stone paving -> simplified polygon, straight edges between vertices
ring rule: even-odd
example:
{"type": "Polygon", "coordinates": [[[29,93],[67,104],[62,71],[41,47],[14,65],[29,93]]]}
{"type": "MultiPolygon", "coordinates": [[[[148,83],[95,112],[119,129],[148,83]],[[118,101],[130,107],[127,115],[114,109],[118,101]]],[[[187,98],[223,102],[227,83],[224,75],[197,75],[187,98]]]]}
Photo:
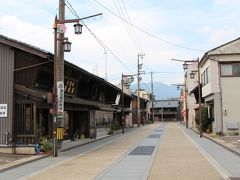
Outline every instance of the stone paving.
{"type": "MultiPolygon", "coordinates": [[[[198,148],[191,143],[188,138],[184,138],[184,134],[179,125],[179,123],[168,123],[164,134],[159,123],[154,123],[156,124],[146,126],[138,131],[135,131],[123,136],[116,141],[112,142],[104,146],[104,148],[100,147],[93,151],[86,154],[80,154],[74,158],[54,165],[43,170],[22,178],[25,179],[88,179],[99,178],[104,179],[103,177],[112,169],[123,162],[128,158],[133,158],[129,162],[125,163],[131,166],[133,162],[138,165],[148,162],[148,169],[145,165],[143,176],[137,178],[140,179],[165,179],[223,179],[222,174],[213,167],[202,153],[200,153],[198,148]],[[129,155],[132,153],[140,153],[144,151],[147,155],[129,155]],[[141,149],[143,146],[148,146],[148,149],[141,149]],[[140,156],[137,161],[136,156],[140,156]]],[[[239,145],[239,136],[231,137],[210,137],[212,136],[204,133],[204,136],[226,148],[230,149],[236,154],[240,152],[239,145]]],[[[5,162],[0,165],[0,171],[7,164],[9,168],[20,165],[36,159],[41,156],[27,156],[12,162],[8,162],[7,157],[4,157],[5,162]]],[[[131,167],[126,171],[126,167],[124,172],[118,171],[122,174],[126,172],[130,172],[131,167]]],[[[75,147],[79,142],[75,143],[71,142],[75,147]]],[[[139,172],[139,168],[134,170],[139,172]]],[[[188,132],[192,132],[190,129],[188,132]]]]}
{"type": "Polygon", "coordinates": [[[33,176],[23,178],[26,179],[31,179],[35,180],[40,179],[60,179],[58,180],[65,179],[82,179],[86,180],[91,179],[91,180],[96,176],[108,168],[113,162],[117,162],[121,158],[126,156],[126,151],[133,148],[147,135],[153,131],[160,124],[153,124],[145,127],[138,131],[134,131],[125,136],[123,136],[118,140],[110,143],[93,151],[86,154],[80,155],[72,159],[59,164],[49,168],[44,171],[38,173],[33,176]]]}
{"type": "Polygon", "coordinates": [[[147,179],[149,172],[151,166],[155,156],[161,135],[163,134],[165,127],[165,125],[163,125],[159,127],[149,135],[144,138],[135,148],[130,150],[126,156],[112,166],[106,171],[101,174],[94,179],[103,180],[120,180],[124,179],[125,180],[132,180],[147,179]]]}
{"type": "Polygon", "coordinates": [[[169,179],[173,179],[180,180],[178,179],[191,180],[195,179],[202,180],[217,180],[221,179],[221,175],[217,171],[199,151],[187,138],[182,132],[178,124],[176,123],[169,123],[163,135],[160,143],[159,148],[152,166],[148,179],[152,180],[161,179],[167,180],[169,179]]]}

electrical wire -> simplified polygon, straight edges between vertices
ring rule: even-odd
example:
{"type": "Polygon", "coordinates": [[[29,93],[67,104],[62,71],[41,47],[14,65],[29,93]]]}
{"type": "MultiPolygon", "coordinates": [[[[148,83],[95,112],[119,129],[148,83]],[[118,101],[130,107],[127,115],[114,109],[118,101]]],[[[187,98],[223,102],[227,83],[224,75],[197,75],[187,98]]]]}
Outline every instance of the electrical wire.
{"type": "Polygon", "coordinates": [[[147,35],[160,41],[164,42],[173,46],[181,48],[190,50],[195,51],[205,52],[207,50],[202,50],[188,47],[174,43],[170,41],[164,39],[152,34],[152,33],[146,31],[135,25],[130,22],[127,21],[120,16],[115,13],[105,6],[96,0],[94,0],[95,2],[101,6],[106,10],[108,11],[115,16],[121,19],[136,29],[147,35]]]}
{"type": "Polygon", "coordinates": [[[127,17],[128,16],[124,14],[127,14],[126,7],[124,12],[123,8],[124,10],[124,8],[121,7],[125,5],[123,5],[123,0],[122,2],[122,6],[121,3],[118,1],[120,0],[113,0],[115,6],[118,12],[118,15],[123,19],[121,19],[123,24],[132,43],[135,47],[137,49],[141,51],[143,50],[140,48],[138,47],[140,47],[135,37],[133,32],[132,31],[133,28],[127,23],[126,22],[126,21],[130,21],[129,16],[127,17]],[[125,21],[122,20],[124,19],[125,21]],[[115,2],[117,1],[117,3],[115,2]]]}
{"type": "MultiPolygon", "coordinates": [[[[133,35],[134,38],[136,42],[139,46],[140,51],[143,52],[144,52],[143,47],[141,43],[138,38],[138,37],[134,28],[131,28],[133,35]]],[[[127,16],[129,22],[132,23],[131,19],[128,13],[124,0],[121,0],[122,4],[127,16]]]]}
{"type": "MultiPolygon", "coordinates": [[[[85,27],[86,27],[89,32],[95,39],[99,44],[101,46],[105,49],[106,49],[111,53],[114,58],[115,56],[115,60],[116,58],[120,63],[121,64],[130,72],[133,74],[134,74],[132,70],[128,68],[128,67],[115,53],[100,40],[101,39],[97,37],[92,31],[84,22],[85,21],[81,21],[84,26],[85,27]]],[[[73,15],[80,19],[79,15],[77,14],[75,10],[72,6],[70,2],[67,0],[67,4],[65,4],[66,6],[70,11],[73,15]]]]}

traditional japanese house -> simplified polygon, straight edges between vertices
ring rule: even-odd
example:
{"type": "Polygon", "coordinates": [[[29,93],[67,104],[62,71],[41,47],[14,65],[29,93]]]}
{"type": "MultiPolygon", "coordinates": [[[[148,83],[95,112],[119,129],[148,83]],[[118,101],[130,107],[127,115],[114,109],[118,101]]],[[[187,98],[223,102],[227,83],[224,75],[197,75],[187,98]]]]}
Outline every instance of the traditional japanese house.
{"type": "MultiPolygon", "coordinates": [[[[53,133],[53,117],[51,113],[53,106],[53,100],[54,62],[54,55],[46,51],[22,42],[0,35],[0,133],[0,152],[12,153],[15,152],[21,152],[19,147],[23,147],[34,145],[37,139],[42,136],[47,136],[51,138],[53,133]]],[[[76,131],[88,138],[94,138],[106,132],[112,122],[121,122],[121,116],[119,110],[121,107],[121,100],[117,106],[115,102],[118,95],[121,94],[121,90],[115,86],[101,78],[88,72],[81,68],[65,60],[64,65],[65,70],[64,77],[64,90],[65,94],[64,101],[64,139],[71,139],[76,131]]],[[[124,108],[130,108],[131,96],[124,95],[124,108]]]]}

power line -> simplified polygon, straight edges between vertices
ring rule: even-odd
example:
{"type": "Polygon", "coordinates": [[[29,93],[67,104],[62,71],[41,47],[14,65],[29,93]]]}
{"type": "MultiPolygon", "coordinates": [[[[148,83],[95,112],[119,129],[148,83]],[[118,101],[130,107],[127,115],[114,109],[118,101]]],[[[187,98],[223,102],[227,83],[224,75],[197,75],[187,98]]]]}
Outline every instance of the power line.
{"type": "Polygon", "coordinates": [[[129,27],[128,29],[128,24],[126,24],[125,20],[126,22],[125,16],[119,3],[119,2],[118,0],[118,5],[117,5],[115,0],[113,0],[115,6],[117,10],[119,15],[121,18],[123,24],[125,28],[127,33],[130,40],[133,44],[134,46],[134,42],[131,35],[130,34],[129,27]],[[124,18],[125,21],[123,21],[124,18]],[[119,4],[119,9],[118,7],[119,4]]]}
{"type": "MultiPolygon", "coordinates": [[[[134,28],[131,28],[132,32],[133,32],[133,36],[140,48],[141,52],[144,52],[143,49],[142,45],[138,38],[136,34],[136,32],[134,28]]],[[[131,19],[128,13],[124,0],[121,0],[121,1],[123,5],[123,7],[125,11],[128,18],[128,20],[131,24],[132,23],[131,20],[131,19]]]]}
{"type": "MultiPolygon", "coordinates": [[[[132,70],[131,71],[125,63],[123,63],[123,62],[115,53],[100,40],[90,29],[82,20],[81,22],[83,23],[84,27],[86,27],[89,32],[95,39],[99,44],[100,45],[105,49],[107,49],[120,63],[121,64],[129,71],[133,74],[134,74],[132,70]]],[[[75,10],[72,6],[70,2],[67,0],[67,4],[65,4],[68,9],[69,9],[72,14],[78,18],[80,18],[78,14],[77,14],[75,10]]]]}
{"type": "MultiPolygon", "coordinates": [[[[175,72],[165,71],[166,72],[163,71],[159,72],[161,71],[156,72],[158,71],[153,71],[152,73],[154,73],[154,74],[157,73],[161,73],[166,74],[164,73],[169,74],[179,73],[183,73],[184,72],[179,72],[173,71],[175,72]]],[[[151,73],[152,72],[146,72],[145,74],[151,74],[151,73]]]]}
{"type": "Polygon", "coordinates": [[[122,6],[121,3],[120,4],[119,0],[117,0],[117,4],[115,0],[113,0],[114,3],[119,15],[122,19],[121,19],[124,26],[128,34],[129,38],[132,42],[136,49],[142,50],[143,49],[139,48],[140,46],[136,39],[136,37],[134,35],[133,30],[132,32],[133,27],[129,25],[129,24],[125,22],[128,21],[130,22],[130,18],[129,17],[126,9],[124,5],[124,3],[122,0],[122,6]],[[123,6],[124,8],[121,7],[123,6]],[[124,18],[124,22],[123,20],[124,18]]]}
{"type": "Polygon", "coordinates": [[[151,37],[166,43],[171,45],[174,46],[181,48],[190,50],[194,51],[198,51],[202,52],[203,51],[205,52],[206,50],[202,50],[188,47],[180,45],[164,39],[152,34],[151,33],[146,31],[135,25],[130,22],[127,21],[118,15],[102,4],[96,0],[94,0],[94,1],[108,11],[115,16],[121,19],[132,26],[136,29],[146,34],[151,37]]]}

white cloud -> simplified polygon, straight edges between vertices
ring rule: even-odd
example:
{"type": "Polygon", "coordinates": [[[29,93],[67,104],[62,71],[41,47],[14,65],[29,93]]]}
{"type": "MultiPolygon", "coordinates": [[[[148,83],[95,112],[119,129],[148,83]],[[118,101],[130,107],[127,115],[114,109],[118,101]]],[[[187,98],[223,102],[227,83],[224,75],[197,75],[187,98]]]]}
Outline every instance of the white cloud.
{"type": "Polygon", "coordinates": [[[232,40],[237,38],[239,36],[239,32],[240,28],[224,28],[218,29],[220,28],[215,28],[208,26],[204,26],[200,31],[207,34],[209,38],[208,41],[208,42],[212,44],[213,48],[214,46],[218,46],[232,40]]]}
{"type": "MultiPolygon", "coordinates": [[[[209,3],[198,2],[197,6],[192,0],[190,7],[185,0],[180,4],[187,4],[180,8],[175,6],[176,1],[155,2],[142,0],[133,0],[129,2],[125,0],[127,10],[133,24],[150,33],[161,38],[180,45],[198,49],[212,48],[236,38],[239,35],[240,25],[235,18],[238,13],[237,4],[240,5],[240,1],[236,0],[213,0],[209,3]],[[226,6],[228,9],[222,8],[226,6]]],[[[57,12],[58,2],[50,0],[43,0],[38,2],[26,0],[20,1],[13,0],[11,1],[4,1],[0,8],[0,34],[6,35],[49,51],[53,52],[53,36],[52,25],[54,16],[57,12]]],[[[121,78],[121,73],[130,74],[129,69],[136,73],[137,65],[137,54],[142,53],[129,38],[129,36],[121,20],[94,3],[94,2],[71,0],[73,6],[80,16],[86,16],[97,13],[103,12],[103,16],[84,21],[88,26],[121,60],[128,68],[125,68],[108,50],[108,77],[117,83],[121,78]]],[[[196,52],[170,45],[135,29],[136,34],[143,47],[143,50],[146,55],[143,61],[145,71],[182,71],[181,63],[171,62],[170,58],[185,59],[189,59],[199,57],[205,52],[196,52]]],[[[98,65],[98,74],[103,78],[105,74],[105,59],[104,50],[87,30],[83,27],[83,34],[79,36],[75,35],[71,23],[68,27],[66,35],[72,43],[72,51],[64,54],[67,60],[93,73],[94,66],[98,65]]],[[[180,81],[183,76],[174,73],[170,75],[160,74],[159,78],[164,82],[180,81]]],[[[108,0],[97,0],[113,11],[117,12],[113,2],[108,0]]],[[[66,9],[66,16],[69,18],[76,18],[66,9]]]]}
{"type": "Polygon", "coordinates": [[[0,33],[9,37],[12,38],[31,44],[46,50],[51,50],[52,48],[52,44],[49,43],[54,41],[53,40],[52,30],[46,27],[38,25],[31,24],[30,22],[23,21],[15,16],[3,16],[1,17],[0,18],[0,24],[1,30],[0,28],[0,33]]]}
{"type": "Polygon", "coordinates": [[[229,5],[227,6],[231,5],[230,6],[240,5],[240,1],[238,0],[214,0],[215,3],[219,5],[224,5],[222,6],[229,5]]]}

